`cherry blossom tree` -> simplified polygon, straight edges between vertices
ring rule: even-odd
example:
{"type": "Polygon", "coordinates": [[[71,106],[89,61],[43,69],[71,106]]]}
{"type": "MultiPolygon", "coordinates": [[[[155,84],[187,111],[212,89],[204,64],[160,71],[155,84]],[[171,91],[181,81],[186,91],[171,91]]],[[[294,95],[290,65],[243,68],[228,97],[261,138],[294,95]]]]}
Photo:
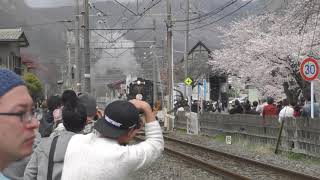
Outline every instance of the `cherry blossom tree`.
{"type": "Polygon", "coordinates": [[[309,55],[318,55],[320,43],[319,38],[320,28],[316,26],[320,25],[319,14],[320,4],[313,0],[305,1],[301,0],[289,1],[285,9],[281,9],[277,11],[258,15],[252,15],[233,22],[228,26],[218,28],[222,33],[222,48],[218,50],[213,51],[209,60],[213,72],[220,72],[239,77],[242,83],[248,84],[255,87],[265,96],[270,96],[279,98],[285,95],[291,100],[297,100],[300,92],[308,89],[309,83],[303,80],[299,73],[299,66],[302,60],[309,55]]]}

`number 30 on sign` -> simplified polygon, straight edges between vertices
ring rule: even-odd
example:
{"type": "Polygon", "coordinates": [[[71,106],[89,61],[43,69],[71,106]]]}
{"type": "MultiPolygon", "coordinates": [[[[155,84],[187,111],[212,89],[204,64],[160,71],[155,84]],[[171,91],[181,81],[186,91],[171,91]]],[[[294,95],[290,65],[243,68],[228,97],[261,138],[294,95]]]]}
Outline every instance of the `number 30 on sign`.
{"type": "Polygon", "coordinates": [[[306,59],[305,59],[300,66],[300,73],[304,80],[311,81],[317,78],[319,73],[319,66],[316,60],[310,57],[306,59]]]}

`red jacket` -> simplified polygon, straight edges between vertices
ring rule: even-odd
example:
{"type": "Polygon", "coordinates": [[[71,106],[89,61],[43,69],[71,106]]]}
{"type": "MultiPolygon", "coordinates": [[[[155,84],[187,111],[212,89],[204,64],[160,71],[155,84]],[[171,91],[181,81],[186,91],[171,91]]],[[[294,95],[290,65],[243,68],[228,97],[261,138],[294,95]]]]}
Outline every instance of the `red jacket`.
{"type": "Polygon", "coordinates": [[[278,113],[277,107],[273,104],[269,104],[265,106],[264,105],[263,111],[262,113],[263,117],[268,116],[276,116],[278,115],[277,111],[278,113]]]}

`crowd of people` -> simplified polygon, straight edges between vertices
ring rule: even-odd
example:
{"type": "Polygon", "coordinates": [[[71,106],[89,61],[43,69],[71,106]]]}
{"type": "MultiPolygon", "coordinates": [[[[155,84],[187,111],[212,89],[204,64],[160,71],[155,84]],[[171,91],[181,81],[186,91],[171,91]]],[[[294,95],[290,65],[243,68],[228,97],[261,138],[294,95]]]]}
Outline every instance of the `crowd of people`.
{"type": "MultiPolygon", "coordinates": [[[[196,113],[200,111],[205,112],[227,113],[232,114],[246,114],[259,115],[263,117],[270,116],[275,117],[279,117],[279,123],[285,117],[307,117],[305,118],[311,117],[311,98],[310,94],[306,94],[305,97],[301,97],[298,101],[290,101],[287,99],[283,99],[277,102],[274,101],[274,98],[270,97],[263,98],[258,101],[253,101],[252,103],[246,98],[242,103],[237,99],[233,101],[229,108],[225,108],[225,105],[219,100],[215,101],[209,100],[211,101],[207,101],[191,100],[191,107],[190,111],[196,113]],[[200,105],[202,101],[202,106],[200,105]]],[[[189,107],[188,100],[184,99],[175,102],[175,111],[179,109],[184,110],[189,107]]],[[[319,104],[315,100],[314,105],[314,118],[320,117],[320,109],[319,104]]]]}
{"type": "MultiPolygon", "coordinates": [[[[61,96],[57,95],[50,97],[41,105],[41,109],[37,109],[21,77],[8,69],[0,69],[0,180],[59,180],[114,179],[125,179],[140,168],[156,160],[162,153],[164,146],[164,142],[161,128],[149,104],[143,100],[134,99],[129,101],[117,100],[107,105],[103,111],[98,109],[95,98],[89,94],[85,93],[76,94],[74,90],[65,90],[61,96]],[[144,126],[146,136],[146,140],[136,144],[128,144],[144,126]]],[[[255,101],[251,104],[248,100],[241,104],[237,99],[229,110],[229,114],[256,114],[264,117],[269,116],[279,117],[280,123],[284,117],[311,117],[311,96],[306,96],[304,101],[298,103],[290,102],[286,99],[275,103],[273,98],[269,97],[259,102],[255,101]]],[[[320,117],[319,104],[314,102],[314,117],[320,117]]],[[[223,109],[220,102],[216,104],[214,109],[223,109]]],[[[207,106],[213,106],[210,102],[207,106]]]]}
{"type": "MultiPolygon", "coordinates": [[[[239,100],[235,100],[235,102],[232,106],[229,111],[230,114],[252,114],[259,115],[263,117],[269,116],[278,117],[280,122],[285,117],[311,117],[311,96],[307,94],[305,99],[302,98],[298,103],[292,101],[290,103],[288,99],[284,99],[275,103],[273,98],[272,97],[268,97],[264,99],[261,99],[259,102],[255,101],[251,105],[250,101],[246,100],[244,103],[240,103],[239,100]]],[[[319,103],[315,102],[314,105],[314,117],[319,117],[320,115],[319,107],[319,103]]]]}
{"type": "Polygon", "coordinates": [[[57,180],[61,179],[65,180],[110,179],[125,179],[140,168],[155,161],[162,153],[164,146],[162,131],[149,104],[144,101],[134,99],[129,101],[117,100],[107,105],[103,112],[97,109],[95,98],[89,94],[77,94],[72,90],[65,90],[61,96],[52,96],[42,105],[42,113],[36,108],[21,77],[8,69],[0,69],[0,180],[57,180]],[[144,126],[146,140],[136,144],[128,144],[144,126]]]}

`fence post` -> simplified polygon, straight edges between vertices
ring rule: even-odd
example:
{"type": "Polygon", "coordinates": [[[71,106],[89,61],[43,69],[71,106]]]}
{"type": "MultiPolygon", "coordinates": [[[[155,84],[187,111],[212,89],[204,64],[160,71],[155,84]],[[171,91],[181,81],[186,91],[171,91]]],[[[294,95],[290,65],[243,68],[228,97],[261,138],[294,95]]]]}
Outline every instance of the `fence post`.
{"type": "Polygon", "coordinates": [[[283,119],[281,123],[281,126],[279,132],[276,146],[275,150],[275,154],[279,153],[278,152],[278,148],[281,140],[281,136],[284,124],[285,119],[283,119]]]}

